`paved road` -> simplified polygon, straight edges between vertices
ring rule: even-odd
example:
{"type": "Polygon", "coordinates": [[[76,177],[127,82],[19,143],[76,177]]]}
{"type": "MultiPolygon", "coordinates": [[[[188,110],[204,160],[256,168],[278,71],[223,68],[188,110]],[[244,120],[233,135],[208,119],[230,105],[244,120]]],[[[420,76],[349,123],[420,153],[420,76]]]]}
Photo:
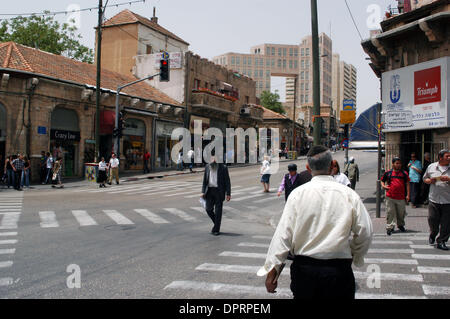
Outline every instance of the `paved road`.
{"type": "MultiPolygon", "coordinates": [[[[221,236],[215,237],[210,234],[212,224],[198,201],[202,174],[186,175],[155,180],[143,180],[115,185],[106,189],[99,189],[94,185],[61,189],[38,188],[22,192],[0,191],[0,297],[7,298],[290,298],[288,268],[284,270],[276,296],[265,294],[264,279],[256,276],[256,271],[263,263],[274,228],[283,208],[284,198],[276,198],[276,189],[289,163],[282,163],[280,172],[272,177],[272,193],[264,195],[259,179],[259,166],[230,169],[232,181],[232,201],[225,205],[221,236]],[[74,277],[72,273],[78,266],[81,271],[81,288],[67,288],[74,277]]],[[[376,235],[365,268],[355,269],[358,286],[357,298],[448,298],[450,294],[449,272],[450,255],[426,245],[426,233],[393,234],[390,238],[381,233],[376,235]],[[381,278],[369,271],[381,270],[381,278]]],[[[360,187],[361,193],[372,195],[375,183],[376,153],[351,152],[357,159],[362,173],[360,187]]],[[[342,164],[343,152],[334,155],[342,164]]],[[[297,161],[298,166],[303,169],[306,161],[297,161]]]]}

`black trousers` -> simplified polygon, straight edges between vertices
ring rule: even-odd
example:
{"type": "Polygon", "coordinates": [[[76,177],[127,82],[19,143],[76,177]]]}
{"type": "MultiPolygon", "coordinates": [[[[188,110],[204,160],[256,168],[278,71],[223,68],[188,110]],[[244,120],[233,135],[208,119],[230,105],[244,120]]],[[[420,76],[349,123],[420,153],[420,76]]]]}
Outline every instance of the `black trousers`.
{"type": "Polygon", "coordinates": [[[439,204],[429,201],[428,209],[429,211],[428,221],[430,229],[430,237],[435,238],[437,243],[447,242],[450,236],[450,204],[439,204]],[[439,237],[435,237],[439,234],[439,237]]]}
{"type": "Polygon", "coordinates": [[[420,183],[410,182],[410,200],[413,205],[417,206],[419,201],[420,187],[420,183]]]}
{"type": "Polygon", "coordinates": [[[220,232],[221,220],[222,218],[223,200],[217,188],[209,188],[206,195],[206,210],[208,215],[211,219],[214,225],[212,232],[220,232]]]}
{"type": "Polygon", "coordinates": [[[21,182],[22,174],[22,170],[17,169],[15,172],[15,188],[17,189],[21,189],[21,182]]]}
{"type": "Polygon", "coordinates": [[[351,267],[352,259],[337,259],[321,260],[303,256],[295,256],[294,260],[291,266],[291,289],[295,299],[311,299],[315,298],[334,299],[355,299],[355,278],[351,267]]]}

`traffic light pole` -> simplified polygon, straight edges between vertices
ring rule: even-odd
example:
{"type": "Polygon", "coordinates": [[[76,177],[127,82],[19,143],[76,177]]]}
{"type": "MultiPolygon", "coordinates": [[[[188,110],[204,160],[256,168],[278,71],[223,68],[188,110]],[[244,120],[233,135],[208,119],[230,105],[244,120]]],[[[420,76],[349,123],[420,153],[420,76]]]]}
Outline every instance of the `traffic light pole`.
{"type": "Polygon", "coordinates": [[[321,145],[321,125],[322,123],[320,115],[320,80],[319,51],[318,21],[317,4],[317,0],[311,0],[311,12],[312,34],[312,44],[313,66],[313,101],[314,129],[313,133],[314,141],[314,145],[321,145]]]}
{"type": "MultiPolygon", "coordinates": [[[[125,88],[127,87],[146,80],[149,80],[156,76],[160,75],[160,73],[154,75],[146,77],[142,79],[137,80],[118,87],[116,93],[115,114],[115,131],[120,133],[121,129],[120,127],[119,129],[119,103],[120,91],[125,88]]],[[[118,134],[115,141],[114,148],[114,154],[115,152],[117,158],[120,159],[120,134],[118,134]]]]}

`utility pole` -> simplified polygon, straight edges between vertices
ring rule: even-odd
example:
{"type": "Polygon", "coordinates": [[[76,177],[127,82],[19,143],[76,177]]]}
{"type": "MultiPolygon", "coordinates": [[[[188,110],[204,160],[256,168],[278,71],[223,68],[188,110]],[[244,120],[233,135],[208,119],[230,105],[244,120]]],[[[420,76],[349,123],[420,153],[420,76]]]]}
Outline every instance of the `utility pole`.
{"type": "Polygon", "coordinates": [[[377,114],[378,120],[377,118],[378,140],[378,163],[377,170],[378,174],[377,181],[376,207],[376,218],[380,218],[381,214],[380,215],[381,205],[381,165],[382,157],[381,140],[382,136],[381,127],[381,118],[382,104],[378,102],[377,109],[377,114]]]}
{"type": "Polygon", "coordinates": [[[321,145],[321,129],[320,106],[320,78],[319,55],[319,47],[318,24],[317,0],[311,0],[311,11],[312,33],[312,44],[313,66],[313,108],[314,130],[313,134],[314,140],[314,145],[321,145]]]}
{"type": "Polygon", "coordinates": [[[103,9],[102,0],[99,0],[98,11],[98,16],[97,39],[97,56],[96,60],[97,64],[96,66],[97,70],[96,87],[96,110],[95,141],[95,162],[98,162],[100,154],[100,105],[101,93],[100,88],[101,88],[100,84],[101,78],[101,51],[102,31],[101,27],[102,25],[103,9]]]}
{"type": "Polygon", "coordinates": [[[292,150],[296,152],[296,110],[297,92],[297,77],[295,77],[294,80],[294,97],[293,116],[293,148],[292,150]]]}

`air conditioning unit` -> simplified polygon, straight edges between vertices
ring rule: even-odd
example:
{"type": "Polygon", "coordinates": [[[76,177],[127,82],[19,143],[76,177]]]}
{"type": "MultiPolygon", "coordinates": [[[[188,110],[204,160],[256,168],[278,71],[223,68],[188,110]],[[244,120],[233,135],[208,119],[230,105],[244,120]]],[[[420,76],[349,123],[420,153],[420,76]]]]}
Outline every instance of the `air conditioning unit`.
{"type": "Polygon", "coordinates": [[[250,108],[246,107],[242,107],[240,110],[240,114],[243,115],[250,115],[250,108]]]}

